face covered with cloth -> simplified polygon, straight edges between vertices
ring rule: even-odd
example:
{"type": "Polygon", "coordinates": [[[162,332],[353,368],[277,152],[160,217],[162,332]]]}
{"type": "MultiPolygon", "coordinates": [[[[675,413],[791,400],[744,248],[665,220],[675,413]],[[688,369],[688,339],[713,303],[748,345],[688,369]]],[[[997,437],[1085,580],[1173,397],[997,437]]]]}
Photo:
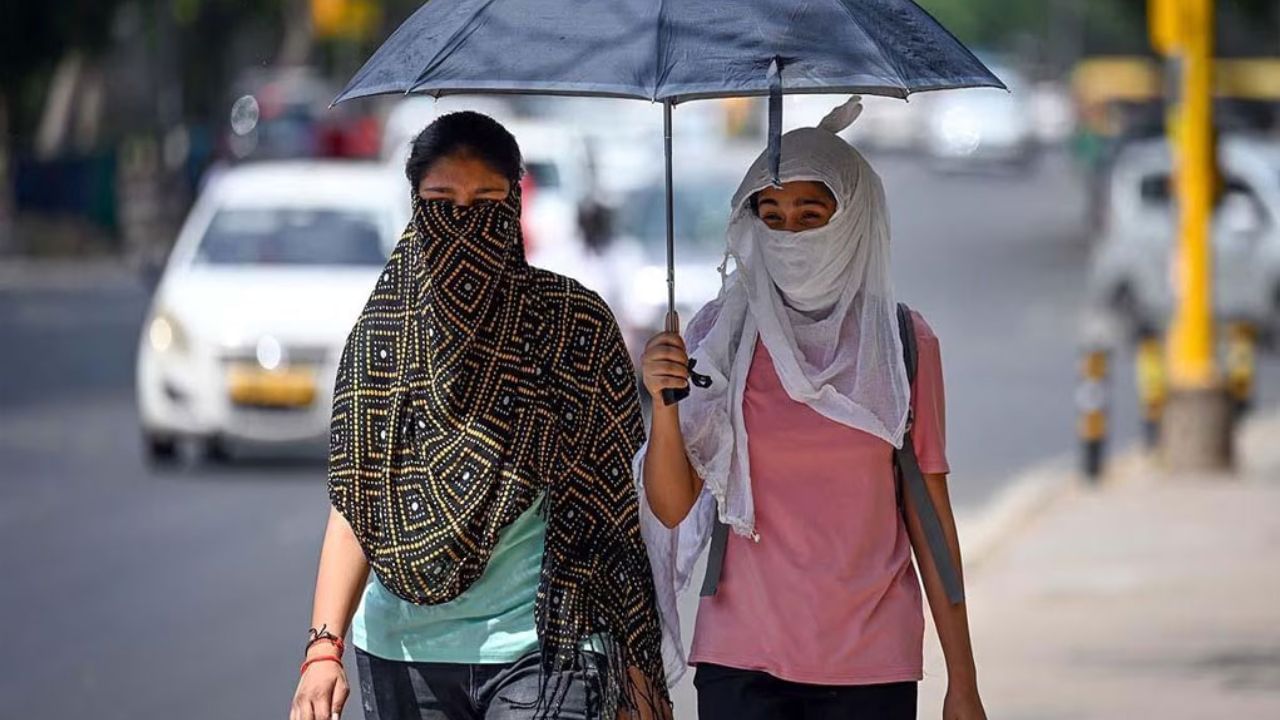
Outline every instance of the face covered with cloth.
{"type": "MultiPolygon", "coordinates": [[[[818,127],[793,130],[782,137],[779,182],[821,182],[836,199],[837,207],[828,224],[796,232],[772,229],[758,217],[753,205],[758,192],[773,185],[766,152],[753,163],[735,194],[727,233],[726,266],[732,257],[736,269],[725,278],[720,295],[693,318],[684,333],[689,355],[713,382],[708,389],[695,389],[680,407],[680,425],[690,462],[704,482],[703,492],[685,520],[675,530],[664,527],[647,507],[643,511],[643,529],[653,563],[663,621],[668,674],[682,673],[684,657],[674,596],[690,582],[693,566],[709,538],[716,517],[741,535],[756,537],[746,428],[743,418],[743,395],[757,341],[766,346],[786,393],[831,420],[868,433],[900,448],[907,425],[910,397],[890,278],[888,217],[882,182],[865,158],[837,135],[862,112],[858,97],[829,114],[818,127]]],[[[642,477],[644,448],[634,458],[636,477],[642,477]]]]}
{"type": "MultiPolygon", "coordinates": [[[[404,601],[434,605],[455,599],[481,576],[502,530],[544,495],[547,535],[535,615],[544,671],[568,670],[580,662],[585,640],[598,639],[608,655],[605,707],[667,703],[651,572],[642,539],[630,462],[644,435],[632,365],[613,317],[601,299],[572,280],[528,266],[520,233],[520,195],[515,189],[506,200],[461,207],[446,201],[414,198],[414,218],[393,253],[345,347],[337,378],[331,433],[329,492],[332,504],[349,522],[379,580],[404,601]]],[[[565,688],[545,687],[538,702],[552,718],[565,688]]]]}

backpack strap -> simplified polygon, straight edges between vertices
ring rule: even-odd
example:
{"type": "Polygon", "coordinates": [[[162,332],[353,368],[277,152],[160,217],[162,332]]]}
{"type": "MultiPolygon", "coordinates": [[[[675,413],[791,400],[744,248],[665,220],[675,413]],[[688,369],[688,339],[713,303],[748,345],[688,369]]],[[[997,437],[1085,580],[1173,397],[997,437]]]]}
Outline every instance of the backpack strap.
{"type": "Polygon", "coordinates": [[[729,526],[720,520],[717,511],[713,523],[712,534],[703,583],[700,590],[700,597],[710,597],[716,594],[722,571],[729,530],[729,526]]]}
{"type": "MultiPolygon", "coordinates": [[[[910,498],[923,532],[932,558],[941,578],[948,600],[954,605],[964,601],[963,585],[946,540],[936,508],[929,493],[914,447],[912,438],[913,412],[909,410],[907,428],[901,448],[895,450],[894,456],[899,488],[900,507],[905,514],[907,508],[901,501],[901,494],[904,487],[910,498]]],[[[903,348],[903,356],[909,381],[913,386],[917,374],[918,358],[913,318],[910,309],[904,304],[899,304],[897,309],[900,336],[903,348]]]]}

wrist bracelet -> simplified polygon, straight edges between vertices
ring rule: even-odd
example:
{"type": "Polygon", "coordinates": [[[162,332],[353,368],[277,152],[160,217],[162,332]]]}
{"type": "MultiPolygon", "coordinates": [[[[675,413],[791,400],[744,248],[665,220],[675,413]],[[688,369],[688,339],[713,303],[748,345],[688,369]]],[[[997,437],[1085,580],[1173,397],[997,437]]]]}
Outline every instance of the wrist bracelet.
{"type": "Polygon", "coordinates": [[[309,641],[304,649],[304,655],[316,644],[322,642],[327,642],[333,645],[338,655],[341,656],[344,654],[345,644],[341,638],[331,635],[327,635],[317,637],[309,641]]]}
{"type": "Polygon", "coordinates": [[[304,649],[304,654],[309,651],[312,646],[321,641],[329,641],[336,647],[338,655],[341,656],[344,652],[345,644],[342,638],[328,631],[327,630],[327,624],[323,624],[319,629],[311,628],[308,630],[309,640],[304,649]]]}
{"type": "Polygon", "coordinates": [[[336,656],[321,656],[307,660],[302,663],[300,669],[300,676],[305,674],[306,670],[313,664],[318,662],[329,661],[335,662],[341,665],[342,661],[340,657],[336,656]]]}

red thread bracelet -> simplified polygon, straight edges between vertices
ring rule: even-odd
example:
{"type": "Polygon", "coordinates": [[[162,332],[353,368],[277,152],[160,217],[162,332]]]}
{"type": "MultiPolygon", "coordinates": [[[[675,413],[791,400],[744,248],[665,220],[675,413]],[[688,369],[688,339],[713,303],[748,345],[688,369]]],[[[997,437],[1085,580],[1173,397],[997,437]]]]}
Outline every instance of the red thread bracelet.
{"type": "Polygon", "coordinates": [[[341,658],[337,656],[321,656],[307,660],[301,664],[300,675],[304,675],[309,666],[315,663],[325,661],[333,661],[342,664],[341,658]]]}

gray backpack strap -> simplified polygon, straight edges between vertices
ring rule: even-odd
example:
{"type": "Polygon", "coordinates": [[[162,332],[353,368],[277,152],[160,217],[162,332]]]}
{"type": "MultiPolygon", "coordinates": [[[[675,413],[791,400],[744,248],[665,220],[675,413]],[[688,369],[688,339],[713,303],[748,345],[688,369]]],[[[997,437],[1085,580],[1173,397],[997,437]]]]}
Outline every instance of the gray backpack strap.
{"type": "MultiPolygon", "coordinates": [[[[900,490],[904,485],[923,530],[930,554],[939,573],[948,599],[953,605],[964,601],[963,584],[947,543],[936,508],[928,492],[925,479],[919,465],[912,438],[913,416],[909,413],[907,431],[904,436],[902,447],[894,452],[900,490]]],[[[917,369],[918,359],[914,326],[910,310],[905,304],[898,304],[899,330],[909,382],[914,385],[917,369]]]]}
{"type": "Polygon", "coordinates": [[[714,519],[711,541],[703,583],[700,592],[700,596],[705,597],[715,596],[722,571],[729,530],[729,526],[719,520],[717,508],[717,515],[714,519]]]}

